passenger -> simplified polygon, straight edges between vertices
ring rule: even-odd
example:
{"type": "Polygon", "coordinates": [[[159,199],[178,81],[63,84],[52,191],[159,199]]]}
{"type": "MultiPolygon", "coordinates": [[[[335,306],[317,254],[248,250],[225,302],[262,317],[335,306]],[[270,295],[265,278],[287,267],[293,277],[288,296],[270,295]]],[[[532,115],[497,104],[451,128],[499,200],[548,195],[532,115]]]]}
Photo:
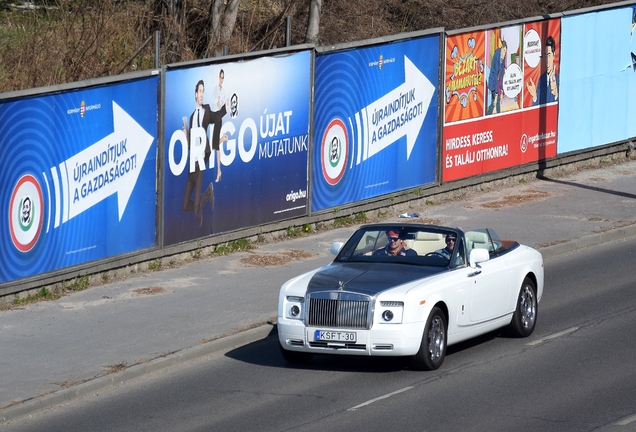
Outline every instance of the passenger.
{"type": "Polygon", "coordinates": [[[370,235],[365,236],[365,245],[363,249],[361,250],[360,254],[366,256],[370,256],[374,253],[375,240],[374,236],[370,235]]]}
{"type": "Polygon", "coordinates": [[[368,250],[372,250],[374,246],[374,237],[370,235],[367,235],[365,240],[366,244],[366,249],[368,250]]]}
{"type": "Polygon", "coordinates": [[[456,243],[456,234],[454,233],[450,233],[448,234],[447,234],[445,239],[446,245],[446,247],[435,251],[435,255],[436,254],[440,255],[449,260],[450,260],[453,251],[456,243]]]}
{"type": "Polygon", "coordinates": [[[381,256],[385,255],[392,256],[416,256],[418,255],[416,251],[405,246],[403,239],[400,238],[398,231],[394,230],[388,230],[386,233],[388,240],[388,244],[383,248],[377,250],[372,254],[375,256],[381,256]]]}

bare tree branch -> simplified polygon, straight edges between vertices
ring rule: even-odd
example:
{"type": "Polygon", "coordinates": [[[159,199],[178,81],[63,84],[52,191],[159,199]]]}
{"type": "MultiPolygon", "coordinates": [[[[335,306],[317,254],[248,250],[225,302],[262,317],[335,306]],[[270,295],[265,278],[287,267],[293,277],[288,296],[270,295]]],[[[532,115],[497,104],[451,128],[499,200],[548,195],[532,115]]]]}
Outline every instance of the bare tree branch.
{"type": "Polygon", "coordinates": [[[222,20],[222,24],[219,43],[223,44],[230,40],[233,32],[236,21],[241,0],[228,0],[222,20]]]}
{"type": "Polygon", "coordinates": [[[305,42],[308,43],[318,44],[319,29],[320,21],[322,10],[322,0],[310,0],[310,5],[308,19],[308,23],[306,37],[305,42]]]}
{"type": "Polygon", "coordinates": [[[206,55],[209,57],[213,56],[220,47],[230,39],[235,25],[241,0],[213,0],[210,11],[210,35],[206,55]]]}
{"type": "Polygon", "coordinates": [[[211,54],[218,44],[220,35],[221,21],[222,16],[224,9],[224,0],[213,0],[211,4],[209,19],[210,19],[210,30],[208,48],[208,54],[211,54]]]}

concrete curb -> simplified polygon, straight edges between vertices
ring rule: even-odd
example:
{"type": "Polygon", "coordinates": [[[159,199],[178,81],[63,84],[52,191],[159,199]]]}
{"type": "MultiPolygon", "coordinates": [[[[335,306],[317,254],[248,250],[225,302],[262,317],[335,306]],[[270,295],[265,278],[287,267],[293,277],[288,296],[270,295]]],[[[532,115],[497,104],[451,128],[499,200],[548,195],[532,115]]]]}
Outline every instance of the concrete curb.
{"type": "Polygon", "coordinates": [[[210,355],[217,353],[231,350],[266,338],[275,334],[275,324],[270,323],[225,337],[146,362],[134,365],[120,372],[98,377],[69,388],[64,389],[39,397],[35,397],[31,399],[0,410],[0,423],[8,422],[54,406],[62,404],[112,387],[127,381],[173,366],[178,365],[210,355]]]}
{"type": "Polygon", "coordinates": [[[630,225],[630,226],[614,229],[604,232],[590,235],[578,238],[562,243],[542,248],[537,248],[542,254],[544,259],[547,258],[587,247],[593,246],[636,235],[636,225],[630,225]]]}
{"type": "MultiPolygon", "coordinates": [[[[43,396],[30,399],[0,410],[0,422],[8,422],[54,406],[59,405],[114,386],[133,379],[170,367],[217,353],[231,350],[275,335],[275,323],[269,323],[225,337],[146,362],[134,365],[120,372],[98,377],[67,389],[63,389],[43,396]]],[[[538,249],[542,254],[544,259],[592,246],[636,235],[636,225],[633,225],[575,239],[570,241],[538,249]]]]}

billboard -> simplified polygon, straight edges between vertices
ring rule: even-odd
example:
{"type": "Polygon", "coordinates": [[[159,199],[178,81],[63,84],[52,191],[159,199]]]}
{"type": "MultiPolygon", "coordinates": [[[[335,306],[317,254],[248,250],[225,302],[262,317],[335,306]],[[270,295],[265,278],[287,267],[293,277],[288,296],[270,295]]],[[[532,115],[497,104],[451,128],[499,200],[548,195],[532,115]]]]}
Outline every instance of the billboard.
{"type": "Polygon", "coordinates": [[[315,87],[311,210],[315,211],[382,195],[435,182],[436,178],[439,107],[438,102],[440,33],[397,42],[317,55],[315,65],[315,87]]]}
{"type": "Polygon", "coordinates": [[[636,35],[634,31],[636,24],[636,5],[622,8],[589,13],[562,18],[563,64],[561,71],[561,100],[559,104],[559,153],[586,149],[596,146],[625,140],[636,136],[636,35]]]}
{"type": "Polygon", "coordinates": [[[168,245],[213,234],[303,215],[307,212],[307,173],[310,94],[311,51],[303,51],[286,55],[170,70],[165,75],[165,107],[164,244],[168,245]]]}
{"type": "Polygon", "coordinates": [[[556,155],[560,52],[560,19],[542,21],[447,36],[445,54],[444,124],[442,147],[442,180],[446,182],[549,158],[556,155]]]}
{"type": "Polygon", "coordinates": [[[0,205],[3,210],[0,225],[0,282],[6,282],[148,247],[155,245],[157,123],[159,78],[157,76],[54,94],[50,94],[0,102],[0,159],[4,163],[0,185],[0,205]]]}

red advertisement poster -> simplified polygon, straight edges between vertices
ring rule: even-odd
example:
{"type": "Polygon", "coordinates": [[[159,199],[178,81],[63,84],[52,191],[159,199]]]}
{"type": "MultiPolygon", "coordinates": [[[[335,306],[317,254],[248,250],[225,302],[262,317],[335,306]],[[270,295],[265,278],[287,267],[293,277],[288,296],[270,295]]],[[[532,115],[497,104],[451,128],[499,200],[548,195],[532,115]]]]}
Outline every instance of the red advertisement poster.
{"type": "Polygon", "coordinates": [[[442,149],[442,182],[451,181],[541,160],[556,156],[558,104],[558,78],[560,31],[560,20],[555,19],[452,36],[447,39],[445,85],[445,120],[442,149]]]}
{"type": "Polygon", "coordinates": [[[487,117],[483,119],[445,126],[443,136],[443,181],[446,182],[553,157],[556,155],[557,125],[557,105],[549,105],[542,109],[516,111],[507,115],[487,117]]]}

